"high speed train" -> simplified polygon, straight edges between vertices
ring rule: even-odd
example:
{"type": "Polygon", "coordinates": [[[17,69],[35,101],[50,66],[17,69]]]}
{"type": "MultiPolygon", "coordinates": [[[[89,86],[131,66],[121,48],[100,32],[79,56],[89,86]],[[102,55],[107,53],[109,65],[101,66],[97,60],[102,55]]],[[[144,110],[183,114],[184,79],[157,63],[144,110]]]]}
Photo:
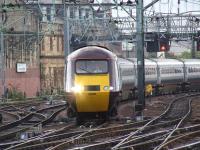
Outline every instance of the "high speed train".
{"type": "MultiPolygon", "coordinates": [[[[137,92],[137,59],[133,58],[127,59],[119,58],[113,53],[107,49],[102,47],[96,46],[86,46],[75,51],[70,54],[66,59],[65,73],[65,77],[64,81],[67,100],[71,106],[68,109],[68,114],[75,115],[78,123],[84,119],[89,116],[100,117],[106,118],[106,117],[115,115],[117,112],[117,106],[120,100],[129,98],[134,97],[137,92]]],[[[169,91],[173,91],[186,90],[190,88],[195,89],[200,89],[200,60],[196,59],[185,60],[165,59],[145,59],[145,84],[154,87],[151,94],[157,94],[163,92],[169,91]]]]}

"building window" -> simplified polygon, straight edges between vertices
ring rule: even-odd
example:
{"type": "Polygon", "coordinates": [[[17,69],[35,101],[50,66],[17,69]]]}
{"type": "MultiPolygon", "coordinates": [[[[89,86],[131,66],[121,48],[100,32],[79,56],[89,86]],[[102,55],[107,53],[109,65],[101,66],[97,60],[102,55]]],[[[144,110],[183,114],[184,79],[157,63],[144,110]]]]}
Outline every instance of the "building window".
{"type": "Polygon", "coordinates": [[[70,18],[74,18],[74,10],[72,9],[70,9],[70,18]]]}
{"type": "Polygon", "coordinates": [[[47,7],[47,11],[46,16],[47,14],[47,20],[50,21],[51,21],[51,8],[49,7],[47,7]]]}
{"type": "Polygon", "coordinates": [[[60,41],[59,43],[60,39],[60,36],[56,36],[57,40],[57,51],[59,51],[60,47],[59,45],[60,41]]]}
{"type": "Polygon", "coordinates": [[[51,35],[50,38],[50,51],[53,51],[53,41],[51,35]]]}
{"type": "Polygon", "coordinates": [[[64,50],[64,38],[65,37],[61,36],[61,48],[63,52],[64,50]]]}

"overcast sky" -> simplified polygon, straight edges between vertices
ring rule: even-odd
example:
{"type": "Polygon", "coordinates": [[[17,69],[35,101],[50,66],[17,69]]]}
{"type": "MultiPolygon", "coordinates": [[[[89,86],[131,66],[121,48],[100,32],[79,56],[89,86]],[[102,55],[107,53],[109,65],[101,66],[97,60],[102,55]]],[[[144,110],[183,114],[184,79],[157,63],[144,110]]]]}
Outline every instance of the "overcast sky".
{"type": "MultiPolygon", "coordinates": [[[[179,13],[183,13],[191,11],[199,11],[197,12],[190,12],[190,14],[200,14],[200,0],[180,0],[180,5],[179,5],[178,4],[178,0],[160,0],[158,2],[148,9],[147,8],[146,14],[150,15],[151,14],[154,12],[155,13],[160,13],[158,12],[165,13],[178,13],[178,6],[179,6],[179,9],[179,13]]],[[[143,0],[145,6],[154,0],[143,0]]],[[[114,0],[101,0],[96,0],[96,2],[102,2],[102,1],[106,2],[111,1],[109,2],[114,2],[114,0]]],[[[119,16],[125,16],[128,14],[126,13],[122,13],[120,10],[119,12],[119,16]]],[[[121,1],[125,2],[128,0],[115,0],[116,1],[121,2],[121,1]]],[[[133,9],[133,16],[135,12],[135,9],[133,9]]],[[[114,14],[113,15],[117,13],[115,12],[117,11],[113,10],[114,14]]],[[[133,2],[136,0],[132,0],[133,2]]],[[[118,9],[121,10],[121,8],[118,9]]],[[[127,6],[126,8],[128,8],[127,6]]]]}
{"type": "MultiPolygon", "coordinates": [[[[147,10],[155,10],[156,12],[171,13],[178,13],[178,5],[179,7],[180,9],[180,13],[182,13],[188,11],[200,11],[200,0],[180,0],[180,5],[179,5],[178,4],[178,0],[161,0],[158,2],[150,8],[147,10]]],[[[144,5],[145,5],[151,2],[153,0],[144,0],[144,5]]]]}

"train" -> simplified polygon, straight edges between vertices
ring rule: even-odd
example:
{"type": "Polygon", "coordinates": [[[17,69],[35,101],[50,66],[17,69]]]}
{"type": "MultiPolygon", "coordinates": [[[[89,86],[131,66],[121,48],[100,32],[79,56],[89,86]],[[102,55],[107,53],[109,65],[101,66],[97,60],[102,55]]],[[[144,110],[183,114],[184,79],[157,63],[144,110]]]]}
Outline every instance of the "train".
{"type": "MultiPolygon", "coordinates": [[[[110,116],[115,116],[117,113],[117,107],[121,100],[137,97],[137,59],[135,58],[124,59],[119,57],[108,49],[104,47],[96,46],[87,46],[78,49],[70,54],[66,59],[64,78],[64,83],[66,96],[69,106],[67,111],[69,116],[75,116],[78,124],[88,117],[94,117],[107,118],[110,116]]],[[[180,60],[172,59],[145,59],[145,85],[152,88],[148,94],[155,95],[167,92],[171,92],[186,91],[190,89],[199,90],[200,86],[200,59],[194,59],[180,60]]]]}

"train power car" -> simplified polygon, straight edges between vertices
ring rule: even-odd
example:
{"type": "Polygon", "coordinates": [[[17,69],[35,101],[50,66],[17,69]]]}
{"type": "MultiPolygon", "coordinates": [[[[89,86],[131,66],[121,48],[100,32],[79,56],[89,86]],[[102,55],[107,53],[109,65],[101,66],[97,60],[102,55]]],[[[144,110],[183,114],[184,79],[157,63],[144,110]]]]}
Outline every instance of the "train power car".
{"type": "MultiPolygon", "coordinates": [[[[67,99],[70,105],[69,109],[69,113],[76,115],[78,123],[79,122],[89,116],[99,116],[104,118],[111,116],[116,115],[117,111],[117,106],[120,100],[130,98],[136,97],[137,93],[137,58],[131,58],[127,59],[119,58],[113,53],[108,50],[108,49],[96,46],[86,46],[88,47],[81,48],[70,54],[67,58],[67,64],[65,67],[65,90],[67,95],[67,99]]],[[[157,94],[169,92],[174,92],[191,89],[200,90],[200,60],[198,59],[179,60],[173,59],[145,59],[145,85],[149,87],[153,87],[153,92],[150,91],[150,94],[157,94]]]]}
{"type": "Polygon", "coordinates": [[[88,116],[92,117],[96,117],[96,116],[105,118],[106,116],[113,115],[116,111],[116,107],[120,98],[120,93],[119,74],[117,62],[117,57],[115,54],[104,48],[96,46],[86,46],[88,47],[81,48],[70,54],[67,59],[67,65],[65,69],[65,88],[68,102],[70,103],[69,112],[76,113],[77,122],[81,122],[83,118],[87,118],[88,116]]]}

